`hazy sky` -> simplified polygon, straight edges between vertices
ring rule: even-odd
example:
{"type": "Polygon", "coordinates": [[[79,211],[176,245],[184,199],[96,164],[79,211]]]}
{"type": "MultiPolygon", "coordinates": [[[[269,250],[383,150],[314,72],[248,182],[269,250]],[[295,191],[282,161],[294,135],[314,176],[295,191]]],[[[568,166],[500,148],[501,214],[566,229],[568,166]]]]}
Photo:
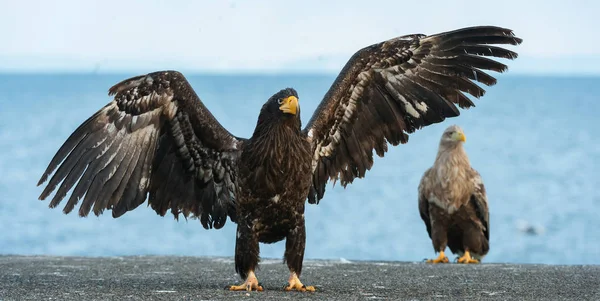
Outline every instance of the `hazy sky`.
{"type": "Polygon", "coordinates": [[[510,65],[513,72],[600,73],[600,1],[537,1],[515,0],[487,1],[402,1],[398,0],[328,1],[322,0],[282,1],[254,0],[250,1],[206,0],[187,1],[123,0],[83,1],[79,0],[17,1],[0,0],[0,71],[93,71],[104,72],[133,70],[143,72],[166,68],[187,71],[337,71],[355,51],[365,46],[400,35],[415,33],[431,34],[471,25],[496,25],[510,28],[525,41],[517,49],[521,57],[510,65]]]}

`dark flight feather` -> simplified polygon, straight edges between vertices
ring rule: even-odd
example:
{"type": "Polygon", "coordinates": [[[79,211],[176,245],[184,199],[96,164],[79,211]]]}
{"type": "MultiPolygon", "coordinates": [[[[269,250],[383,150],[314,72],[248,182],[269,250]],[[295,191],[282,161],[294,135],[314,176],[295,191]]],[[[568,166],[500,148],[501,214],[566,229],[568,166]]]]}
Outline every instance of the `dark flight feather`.
{"type": "Polygon", "coordinates": [[[475,210],[476,215],[479,220],[484,228],[483,231],[485,238],[489,241],[490,236],[489,211],[486,192],[485,187],[478,172],[473,169],[476,178],[478,179],[475,188],[474,192],[471,197],[470,201],[475,210]]]}
{"type": "Polygon", "coordinates": [[[429,210],[429,202],[428,200],[423,194],[419,193],[418,200],[418,207],[420,215],[426,226],[427,233],[430,238],[432,237],[431,228],[431,222],[429,210]]]}

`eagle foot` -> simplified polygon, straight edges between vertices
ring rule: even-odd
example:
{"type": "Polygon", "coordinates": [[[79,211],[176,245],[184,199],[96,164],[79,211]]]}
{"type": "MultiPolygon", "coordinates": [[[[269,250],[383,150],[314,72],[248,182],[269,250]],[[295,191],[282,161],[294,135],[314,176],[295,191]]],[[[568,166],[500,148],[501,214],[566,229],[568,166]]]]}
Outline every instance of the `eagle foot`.
{"type": "Polygon", "coordinates": [[[434,264],[441,263],[449,263],[449,259],[446,256],[444,252],[445,251],[440,251],[438,257],[434,259],[430,259],[426,260],[426,263],[430,263],[434,264]]]}
{"type": "Polygon", "coordinates": [[[296,273],[292,272],[288,281],[288,285],[283,289],[286,291],[296,290],[297,291],[304,292],[308,291],[311,292],[315,292],[315,290],[314,286],[309,286],[303,285],[296,274],[296,273]]]}
{"type": "Polygon", "coordinates": [[[465,251],[465,252],[462,257],[458,258],[457,261],[458,263],[467,264],[475,264],[480,263],[480,261],[471,257],[469,251],[465,251]]]}
{"type": "Polygon", "coordinates": [[[230,292],[231,291],[250,291],[254,290],[259,291],[263,291],[263,288],[258,281],[254,273],[254,272],[251,271],[243,284],[239,285],[233,285],[229,287],[230,292]]]}

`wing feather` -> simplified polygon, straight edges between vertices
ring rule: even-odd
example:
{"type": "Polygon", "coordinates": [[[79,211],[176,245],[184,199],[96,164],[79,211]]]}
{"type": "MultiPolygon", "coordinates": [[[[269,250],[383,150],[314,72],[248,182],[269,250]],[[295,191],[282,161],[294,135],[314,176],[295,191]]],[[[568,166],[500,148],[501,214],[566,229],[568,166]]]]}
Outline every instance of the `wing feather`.
{"type": "Polygon", "coordinates": [[[489,231],[490,233],[489,224],[489,211],[486,191],[483,182],[479,173],[473,169],[471,169],[474,176],[472,180],[475,188],[470,200],[471,204],[474,206],[477,217],[481,223],[484,228],[483,231],[486,238],[489,242],[489,231]]]}
{"type": "MultiPolygon", "coordinates": [[[[47,180],[48,177],[58,166],[71,152],[75,147],[77,145],[88,136],[88,132],[80,129],[84,128],[88,128],[91,132],[95,131],[98,127],[102,126],[102,124],[94,122],[98,119],[102,112],[102,110],[100,110],[78,127],[78,129],[71,134],[65,142],[59,149],[49,164],[47,168],[43,174],[37,185],[40,185],[47,180]]],[[[54,188],[56,184],[55,183],[52,187],[49,183],[48,187],[54,188]]]]}
{"type": "Polygon", "coordinates": [[[131,141],[131,149],[127,156],[129,160],[128,164],[117,188],[113,193],[111,197],[110,203],[115,205],[111,209],[114,217],[118,217],[125,213],[127,208],[130,208],[130,203],[132,203],[131,195],[128,195],[126,189],[129,183],[135,183],[140,180],[132,176],[135,170],[135,168],[139,160],[139,155],[141,152],[141,147],[137,147],[140,143],[139,134],[131,141]]]}
{"type": "Polygon", "coordinates": [[[421,179],[418,188],[418,206],[420,215],[426,227],[429,236],[431,239],[431,219],[429,209],[429,202],[426,196],[428,195],[429,188],[431,184],[430,174],[431,172],[431,168],[426,170],[421,179]]]}
{"type": "Polygon", "coordinates": [[[149,204],[158,214],[164,215],[169,208],[174,215],[198,217],[206,228],[214,227],[219,228],[225,224],[227,216],[235,220],[235,196],[237,164],[240,148],[245,140],[234,136],[224,129],[204,106],[182,74],[174,71],[163,71],[135,77],[123,81],[110,89],[109,94],[114,96],[114,100],[97,112],[76,129],[58,150],[39,181],[39,186],[52,176],[39,197],[43,200],[59,187],[49,205],[55,208],[72,188],[73,190],[62,211],[69,214],[83,198],[78,215],[86,216],[92,211],[98,216],[106,209],[112,210],[113,217],[118,217],[142,204],[148,196],[149,204]]]}
{"type": "MultiPolygon", "coordinates": [[[[92,204],[94,206],[93,210],[96,215],[102,214],[103,209],[107,207],[108,199],[104,198],[100,198],[102,194],[102,190],[112,191],[110,187],[107,183],[112,177],[123,160],[125,156],[124,148],[128,147],[123,142],[123,132],[119,131],[115,137],[113,143],[108,151],[108,155],[103,156],[102,162],[104,166],[98,173],[96,173],[88,189],[80,209],[80,216],[83,212],[85,216],[90,212],[92,204]]],[[[87,170],[94,170],[93,168],[87,170]]]]}
{"type": "Polygon", "coordinates": [[[516,37],[510,29],[491,26],[481,26],[460,29],[428,36],[420,34],[403,36],[363,48],[353,55],[344,67],[328,91],[304,130],[313,147],[313,181],[308,198],[310,203],[317,203],[323,196],[327,181],[340,179],[343,186],[357,178],[362,178],[373,165],[373,150],[380,156],[384,155],[388,143],[395,145],[408,142],[408,135],[421,128],[461,114],[456,106],[463,108],[473,107],[474,103],[466,94],[478,98],[484,95],[486,91],[475,82],[489,86],[496,83],[496,79],[484,71],[505,72],[507,65],[491,58],[516,59],[517,53],[491,44],[518,45],[523,41],[516,37]]]}

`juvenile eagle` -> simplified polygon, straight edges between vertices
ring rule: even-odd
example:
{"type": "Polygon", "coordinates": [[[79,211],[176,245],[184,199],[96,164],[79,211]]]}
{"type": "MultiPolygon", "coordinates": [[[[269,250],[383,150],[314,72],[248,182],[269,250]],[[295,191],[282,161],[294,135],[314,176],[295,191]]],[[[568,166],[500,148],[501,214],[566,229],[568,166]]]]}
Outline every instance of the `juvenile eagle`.
{"type": "Polygon", "coordinates": [[[465,109],[474,105],[464,92],[480,98],[485,91],[473,81],[494,85],[497,80],[481,70],[505,71],[507,66],[484,56],[511,59],[518,57],[516,53],[490,44],[521,44],[510,29],[485,26],[468,28],[428,36],[420,34],[399,37],[363,48],[352,56],[332,85],[305,128],[301,127],[298,93],[292,88],[283,89],[269,98],[260,111],[254,132],[249,139],[236,137],[224,128],[206,108],[183,75],[175,71],[156,72],[124,80],[108,90],[114,99],[77,128],[56,153],[40,180],[39,186],[57,169],[40,196],[44,200],[58,187],[49,207],[56,207],[71,189],[75,186],[64,208],[65,213],[71,212],[81,198],[78,215],[87,216],[92,209],[97,216],[108,208],[116,218],[146,201],[162,217],[169,209],[174,216],[197,217],[205,228],[222,228],[228,217],[237,224],[235,269],[245,282],[231,290],[261,290],[254,272],[259,262],[259,242],[272,243],[286,239],[285,261],[290,271],[288,290],[313,291],[313,287],[303,285],[298,278],[301,272],[306,240],[304,214],[305,202],[318,203],[329,180],[339,180],[345,186],[356,178],[362,178],[373,165],[373,150],[380,156],[384,155],[388,143],[395,145],[408,142],[408,134],[422,127],[460,114],[455,104],[465,109]]]}
{"type": "Polygon", "coordinates": [[[460,126],[452,125],[445,130],[440,140],[438,152],[433,166],[424,173],[418,189],[419,195],[419,211],[433,244],[434,250],[439,253],[439,257],[426,261],[430,263],[447,263],[448,259],[443,252],[447,245],[453,254],[459,254],[458,262],[467,264],[472,263],[478,263],[487,253],[489,249],[489,213],[487,199],[484,185],[478,172],[470,166],[468,157],[463,147],[466,137],[460,126]]]}

